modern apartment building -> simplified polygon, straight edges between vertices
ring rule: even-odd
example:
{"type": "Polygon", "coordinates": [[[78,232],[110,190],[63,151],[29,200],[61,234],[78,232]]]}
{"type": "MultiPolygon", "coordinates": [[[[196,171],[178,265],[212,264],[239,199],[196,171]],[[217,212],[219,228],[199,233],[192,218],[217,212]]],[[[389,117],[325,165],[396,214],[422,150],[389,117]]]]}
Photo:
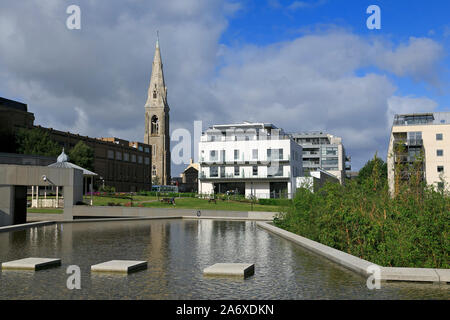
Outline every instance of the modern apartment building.
{"type": "Polygon", "coordinates": [[[319,168],[332,174],[338,178],[340,183],[343,183],[345,176],[346,170],[351,170],[350,165],[345,163],[350,161],[350,158],[346,156],[344,147],[342,142],[342,138],[327,133],[319,132],[303,132],[299,133],[291,133],[292,138],[303,148],[303,172],[317,171],[319,168]]]}
{"type": "Polygon", "coordinates": [[[292,197],[296,187],[296,177],[302,176],[302,147],[280,129],[269,123],[253,123],[245,122],[238,124],[215,125],[207,129],[202,135],[199,144],[199,185],[198,190],[199,194],[233,193],[244,194],[247,198],[252,196],[259,198],[292,197]]]}
{"type": "MultiPolygon", "coordinates": [[[[389,187],[392,194],[395,192],[396,184],[395,169],[396,165],[402,164],[406,167],[411,164],[420,156],[420,166],[417,166],[422,179],[428,184],[441,188],[447,183],[447,190],[449,190],[450,178],[450,112],[437,112],[433,113],[403,114],[394,116],[394,120],[391,132],[387,158],[389,187]]],[[[398,172],[402,175],[398,179],[409,179],[408,172],[398,172]]]]}

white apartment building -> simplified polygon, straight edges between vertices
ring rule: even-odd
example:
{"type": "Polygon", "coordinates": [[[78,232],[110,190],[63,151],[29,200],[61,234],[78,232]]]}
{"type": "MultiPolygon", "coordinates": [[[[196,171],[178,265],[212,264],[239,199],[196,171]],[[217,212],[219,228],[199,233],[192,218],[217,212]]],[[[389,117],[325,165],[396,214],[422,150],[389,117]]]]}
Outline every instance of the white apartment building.
{"type": "MultiPolygon", "coordinates": [[[[391,132],[387,159],[389,188],[392,194],[395,190],[395,168],[396,164],[411,164],[419,154],[424,156],[422,167],[422,179],[428,184],[442,189],[447,183],[447,190],[450,191],[450,112],[436,112],[434,113],[407,114],[395,115],[391,132]]],[[[403,179],[408,179],[408,175],[405,171],[400,178],[403,179]]]]}
{"type": "Polygon", "coordinates": [[[214,125],[206,130],[202,135],[199,144],[199,185],[198,190],[199,194],[212,194],[232,192],[236,192],[247,197],[265,198],[292,197],[296,188],[296,177],[302,176],[303,172],[302,165],[302,147],[280,129],[269,123],[253,123],[245,122],[240,124],[214,125]]]}

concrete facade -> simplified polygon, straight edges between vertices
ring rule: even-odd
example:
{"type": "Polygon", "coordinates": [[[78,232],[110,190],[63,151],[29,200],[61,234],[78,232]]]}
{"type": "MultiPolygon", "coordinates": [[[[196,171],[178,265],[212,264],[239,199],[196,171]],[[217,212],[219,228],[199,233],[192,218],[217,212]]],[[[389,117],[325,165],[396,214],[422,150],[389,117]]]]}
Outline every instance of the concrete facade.
{"type": "Polygon", "coordinates": [[[83,175],[82,170],[54,168],[35,166],[7,165],[0,165],[0,226],[4,226],[26,222],[26,188],[31,185],[38,186],[45,186],[54,185],[63,187],[64,197],[64,218],[68,220],[72,220],[72,208],[78,201],[82,201],[83,179],[83,175]],[[47,181],[41,179],[45,174],[47,181]]]}

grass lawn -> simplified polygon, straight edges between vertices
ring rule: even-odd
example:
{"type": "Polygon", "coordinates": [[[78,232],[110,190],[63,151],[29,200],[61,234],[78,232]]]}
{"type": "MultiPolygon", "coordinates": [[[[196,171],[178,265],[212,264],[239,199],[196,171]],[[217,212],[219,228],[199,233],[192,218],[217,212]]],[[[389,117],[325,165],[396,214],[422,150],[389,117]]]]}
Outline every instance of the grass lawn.
{"type": "Polygon", "coordinates": [[[61,214],[63,213],[63,209],[47,208],[28,208],[27,211],[27,213],[42,213],[57,214],[61,214]]]}
{"type": "MultiPolygon", "coordinates": [[[[96,206],[108,206],[108,203],[118,203],[123,204],[127,203],[131,201],[129,198],[123,198],[108,196],[93,196],[93,205],[96,206]]],[[[154,196],[133,196],[133,203],[137,202],[155,200],[158,198],[154,196]]],[[[91,197],[89,196],[84,196],[83,201],[86,203],[90,203],[91,197]]]]}
{"type": "Polygon", "coordinates": [[[266,205],[254,204],[252,209],[251,203],[240,202],[236,201],[228,200],[224,201],[218,199],[216,203],[209,203],[207,199],[189,198],[176,198],[175,201],[176,205],[166,204],[168,203],[162,203],[159,201],[145,203],[141,204],[145,207],[148,207],[188,209],[218,210],[239,211],[258,211],[279,212],[282,208],[278,206],[270,205],[266,205]]]}
{"type": "MultiPolygon", "coordinates": [[[[176,206],[166,203],[159,202],[157,197],[153,196],[133,196],[133,207],[141,206],[146,207],[171,208],[173,209],[177,208],[188,209],[217,210],[240,211],[256,211],[279,212],[283,210],[283,206],[254,204],[252,207],[251,203],[228,200],[223,201],[218,199],[214,202],[209,203],[207,199],[192,198],[188,197],[184,198],[175,198],[176,206]]],[[[125,205],[125,204],[130,202],[130,198],[124,198],[109,196],[93,196],[93,206],[106,206],[110,203],[125,205]]],[[[63,209],[43,208],[28,208],[27,212],[32,213],[62,213],[63,209]]],[[[90,203],[91,196],[86,196],[82,199],[86,204],[90,203]]],[[[164,197],[165,196],[161,196],[160,199],[164,197]]]]}

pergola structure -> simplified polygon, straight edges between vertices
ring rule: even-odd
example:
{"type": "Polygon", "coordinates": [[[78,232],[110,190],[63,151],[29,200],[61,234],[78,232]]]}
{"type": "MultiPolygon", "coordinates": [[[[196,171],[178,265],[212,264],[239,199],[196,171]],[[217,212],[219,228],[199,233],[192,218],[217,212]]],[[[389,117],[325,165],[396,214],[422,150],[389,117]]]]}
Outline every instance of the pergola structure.
{"type": "MultiPolygon", "coordinates": [[[[85,187],[86,193],[88,189],[88,182],[90,178],[89,188],[91,195],[91,199],[90,204],[93,205],[93,177],[99,175],[91,171],[69,162],[69,157],[65,153],[63,147],[62,153],[57,157],[57,162],[52,164],[48,165],[48,167],[55,168],[69,168],[82,170],[83,174],[83,183],[85,187]]],[[[32,186],[32,205],[34,199],[36,199],[37,207],[39,207],[39,186],[32,186]],[[36,188],[36,198],[34,196],[36,188]]],[[[59,201],[59,186],[55,185],[50,181],[47,181],[51,184],[56,187],[56,207],[58,207],[59,201]]]]}

